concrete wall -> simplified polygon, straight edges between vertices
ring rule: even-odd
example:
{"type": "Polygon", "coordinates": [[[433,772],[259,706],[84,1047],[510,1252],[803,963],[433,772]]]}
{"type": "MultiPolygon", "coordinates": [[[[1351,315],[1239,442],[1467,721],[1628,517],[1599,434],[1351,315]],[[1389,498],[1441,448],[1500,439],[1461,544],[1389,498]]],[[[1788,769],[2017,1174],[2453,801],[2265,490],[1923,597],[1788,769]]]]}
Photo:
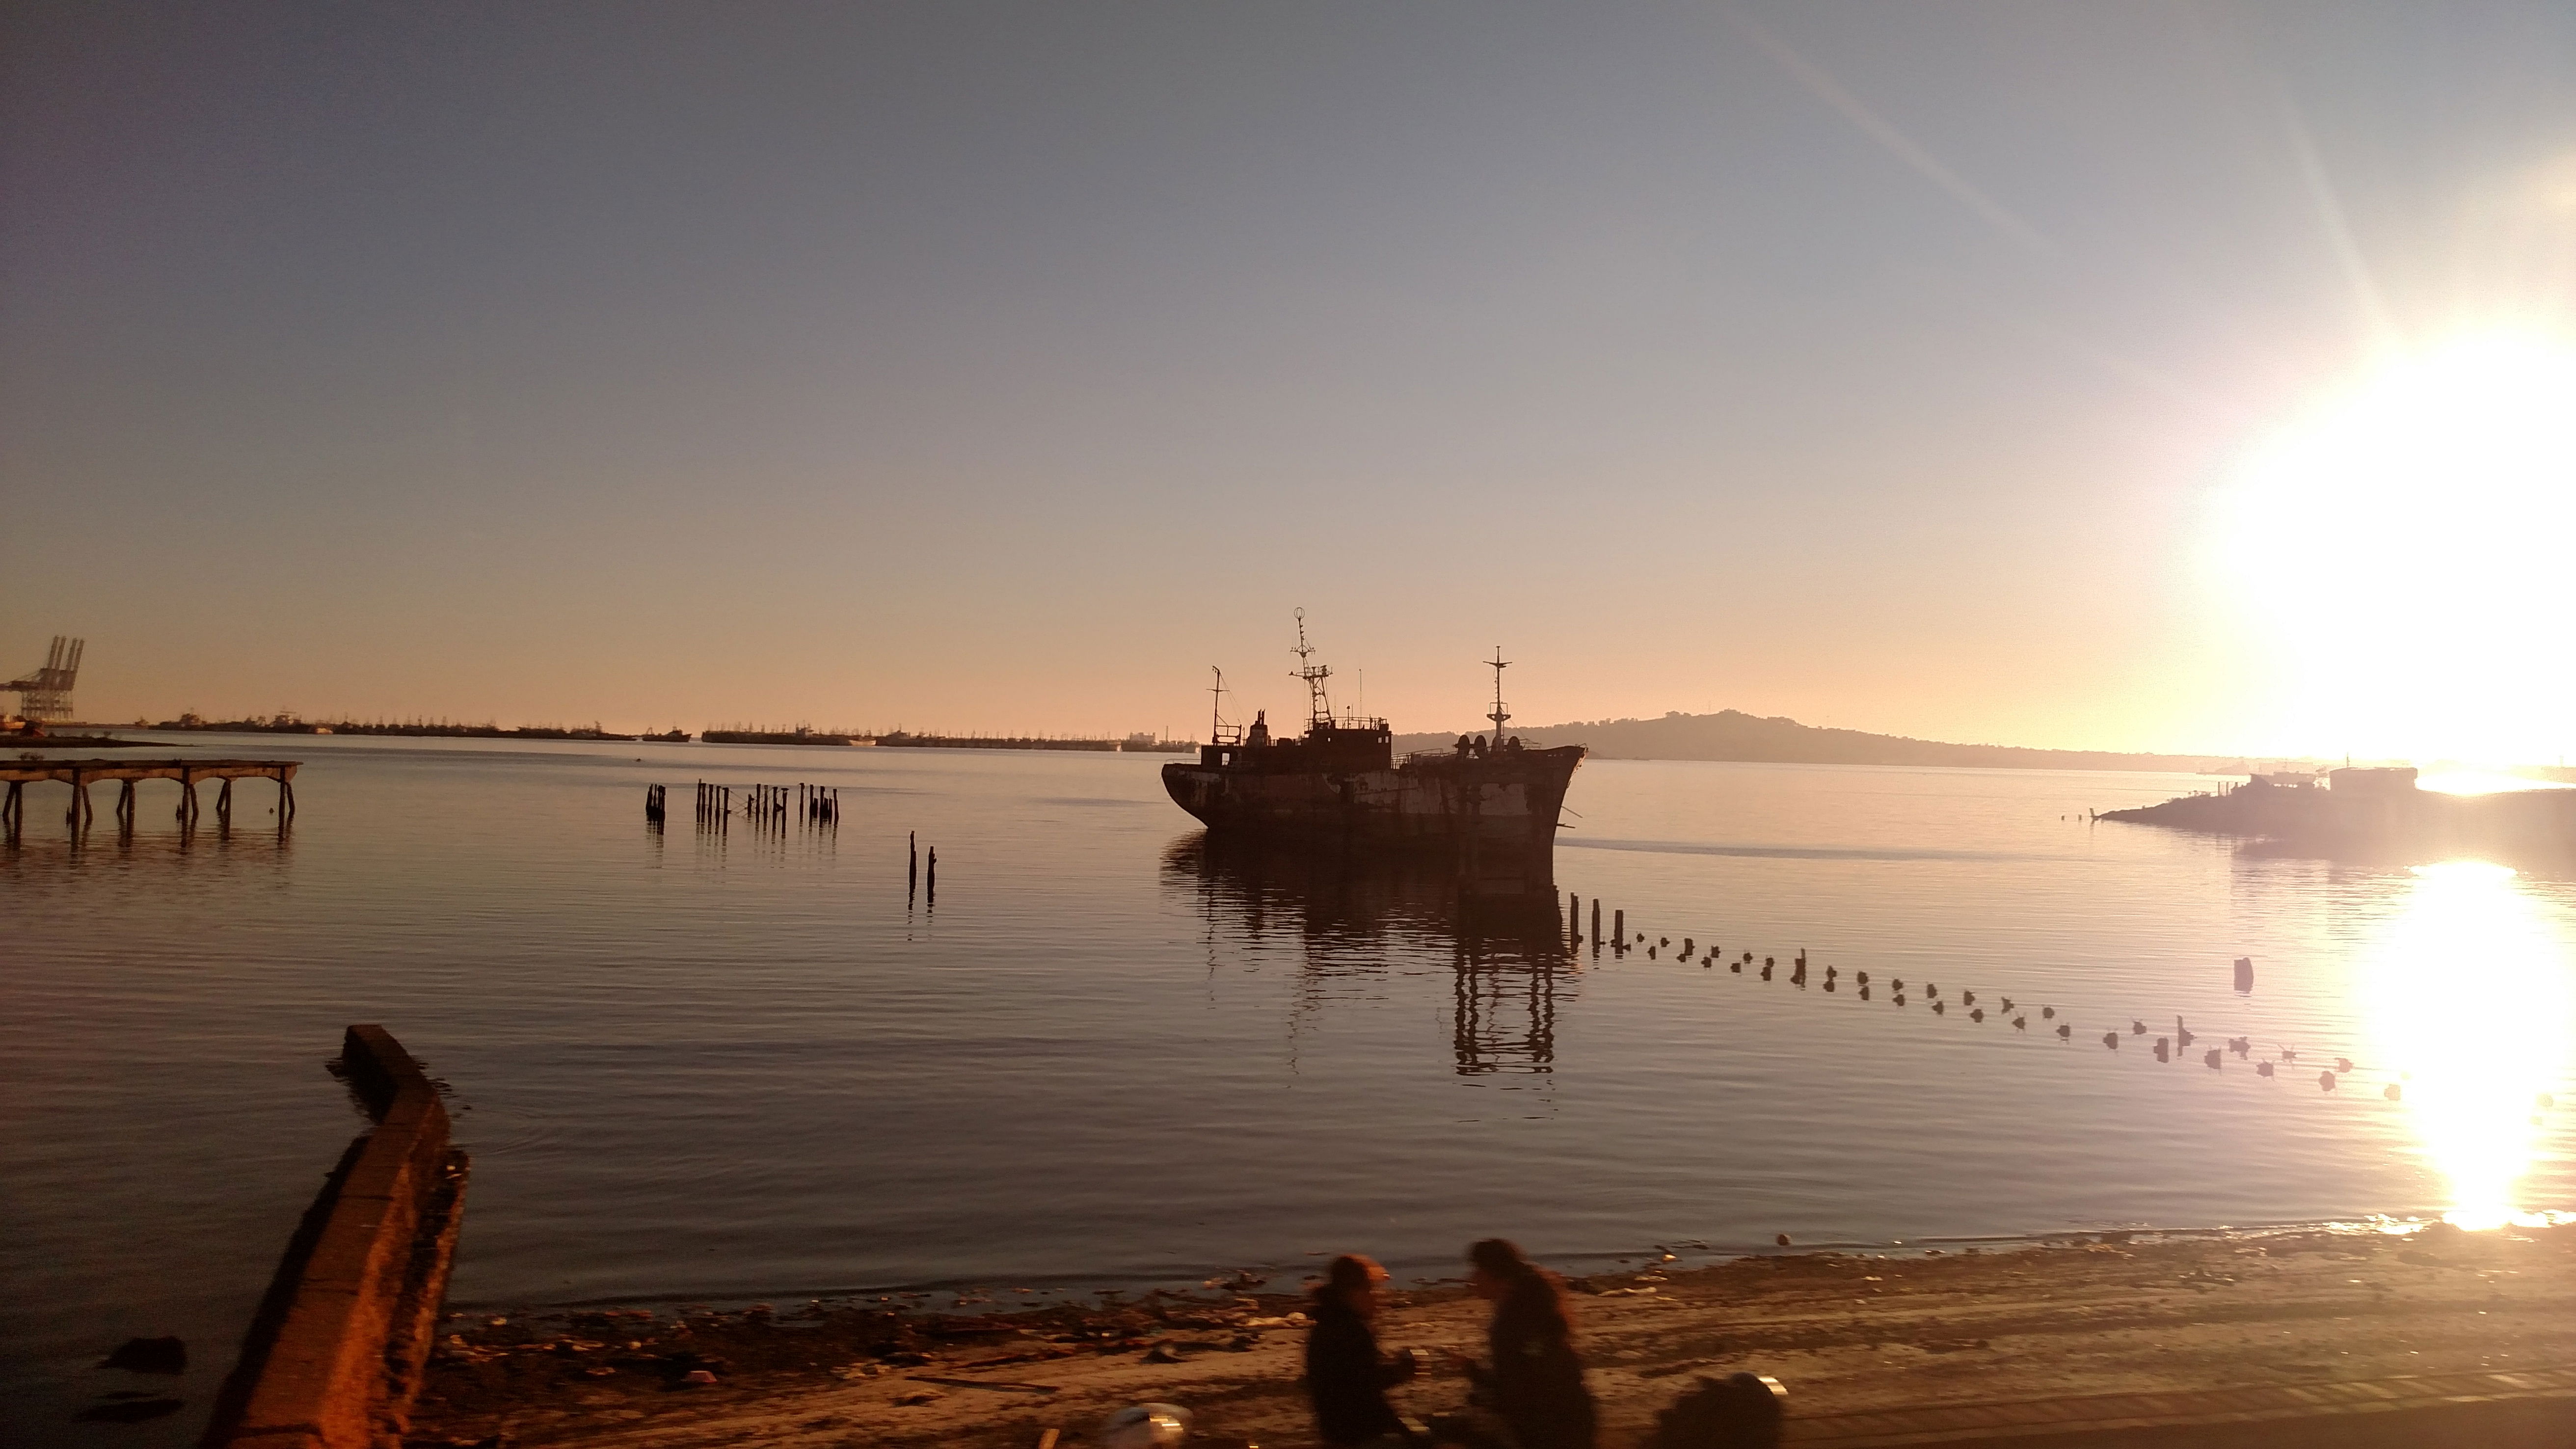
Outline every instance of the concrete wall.
{"type": "Polygon", "coordinates": [[[377,1124],[353,1142],[294,1234],[220,1398],[203,1443],[209,1449],[389,1449],[400,1444],[430,1349],[461,1222],[467,1159],[450,1145],[448,1118],[433,1086],[392,1035],[379,1026],[353,1025],[347,1029],[341,1062],[347,1079],[377,1124]]]}

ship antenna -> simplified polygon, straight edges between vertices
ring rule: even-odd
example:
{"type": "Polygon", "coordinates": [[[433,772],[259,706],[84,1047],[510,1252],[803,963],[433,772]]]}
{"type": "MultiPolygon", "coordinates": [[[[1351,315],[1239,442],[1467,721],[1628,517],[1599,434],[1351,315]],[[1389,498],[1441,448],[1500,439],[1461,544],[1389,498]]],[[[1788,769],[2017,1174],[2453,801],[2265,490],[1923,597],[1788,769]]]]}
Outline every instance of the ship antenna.
{"type": "Polygon", "coordinates": [[[1300,658],[1301,667],[1294,675],[1306,683],[1310,692],[1310,726],[1320,725],[1329,728],[1332,723],[1325,683],[1331,672],[1328,667],[1313,665],[1310,659],[1315,650],[1307,640],[1304,627],[1305,612],[1302,607],[1295,610],[1298,634],[1298,642],[1293,651],[1300,658]]]}
{"type": "Polygon", "coordinates": [[[1498,645],[1494,660],[1483,661],[1496,672],[1494,711],[1487,716],[1494,724],[1493,744],[1501,745],[1503,726],[1511,716],[1505,711],[1501,688],[1502,670],[1513,662],[1502,659],[1502,650],[1498,645]]]}

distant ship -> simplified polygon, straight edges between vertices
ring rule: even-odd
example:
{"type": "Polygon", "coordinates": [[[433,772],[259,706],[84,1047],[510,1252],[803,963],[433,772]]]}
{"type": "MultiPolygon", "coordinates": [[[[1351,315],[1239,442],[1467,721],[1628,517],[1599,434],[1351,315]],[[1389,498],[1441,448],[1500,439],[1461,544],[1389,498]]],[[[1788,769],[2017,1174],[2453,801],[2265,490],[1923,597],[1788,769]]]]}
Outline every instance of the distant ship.
{"type": "Polygon", "coordinates": [[[1500,650],[1489,664],[1496,672],[1493,737],[1465,737],[1449,749],[1414,753],[1396,762],[1388,722],[1351,713],[1335,719],[1324,687],[1331,670],[1313,663],[1299,611],[1298,675],[1310,688],[1310,719],[1301,739],[1275,739],[1262,712],[1248,730],[1223,723],[1224,676],[1218,672],[1212,735],[1196,763],[1173,762],[1162,767],[1163,782],[1176,804],[1208,826],[1211,837],[1457,854],[1471,858],[1544,856],[1551,853],[1568,782],[1587,751],[1582,746],[1526,749],[1516,737],[1504,737],[1500,650]]]}

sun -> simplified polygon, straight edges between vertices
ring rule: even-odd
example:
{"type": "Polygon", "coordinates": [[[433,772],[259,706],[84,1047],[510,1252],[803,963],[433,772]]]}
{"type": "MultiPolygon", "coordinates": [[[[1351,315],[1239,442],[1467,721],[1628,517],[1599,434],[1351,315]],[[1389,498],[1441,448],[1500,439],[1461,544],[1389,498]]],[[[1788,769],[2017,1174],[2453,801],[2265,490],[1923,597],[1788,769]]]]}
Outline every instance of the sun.
{"type": "Polygon", "coordinates": [[[2557,756],[2576,735],[2576,688],[2561,659],[2576,616],[2576,571],[2568,555],[2576,524],[2576,344],[2541,336],[2491,332],[2388,361],[2257,446],[2221,498],[2220,537],[2248,624],[2271,660],[2276,732],[2307,753],[2528,763],[2557,756]]]}

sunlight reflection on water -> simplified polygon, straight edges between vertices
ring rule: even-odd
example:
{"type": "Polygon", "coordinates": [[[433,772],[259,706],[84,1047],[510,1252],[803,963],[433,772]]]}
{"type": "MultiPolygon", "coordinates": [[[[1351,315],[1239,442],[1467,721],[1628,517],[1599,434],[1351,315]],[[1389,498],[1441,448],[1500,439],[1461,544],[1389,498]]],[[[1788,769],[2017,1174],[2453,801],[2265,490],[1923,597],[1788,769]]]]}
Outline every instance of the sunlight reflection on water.
{"type": "Polygon", "coordinates": [[[2560,933],[2565,927],[2547,903],[2520,887],[2515,870],[2486,862],[2458,861],[2414,868],[2415,883],[2360,957],[2371,1045],[2402,1078],[2399,1087],[2421,1151],[2448,1183],[2451,1200],[2445,1219],[2462,1228],[2483,1229],[2547,1220],[2519,1192],[2542,1141],[2542,1097],[2570,1066],[2569,989],[2560,933]]]}

